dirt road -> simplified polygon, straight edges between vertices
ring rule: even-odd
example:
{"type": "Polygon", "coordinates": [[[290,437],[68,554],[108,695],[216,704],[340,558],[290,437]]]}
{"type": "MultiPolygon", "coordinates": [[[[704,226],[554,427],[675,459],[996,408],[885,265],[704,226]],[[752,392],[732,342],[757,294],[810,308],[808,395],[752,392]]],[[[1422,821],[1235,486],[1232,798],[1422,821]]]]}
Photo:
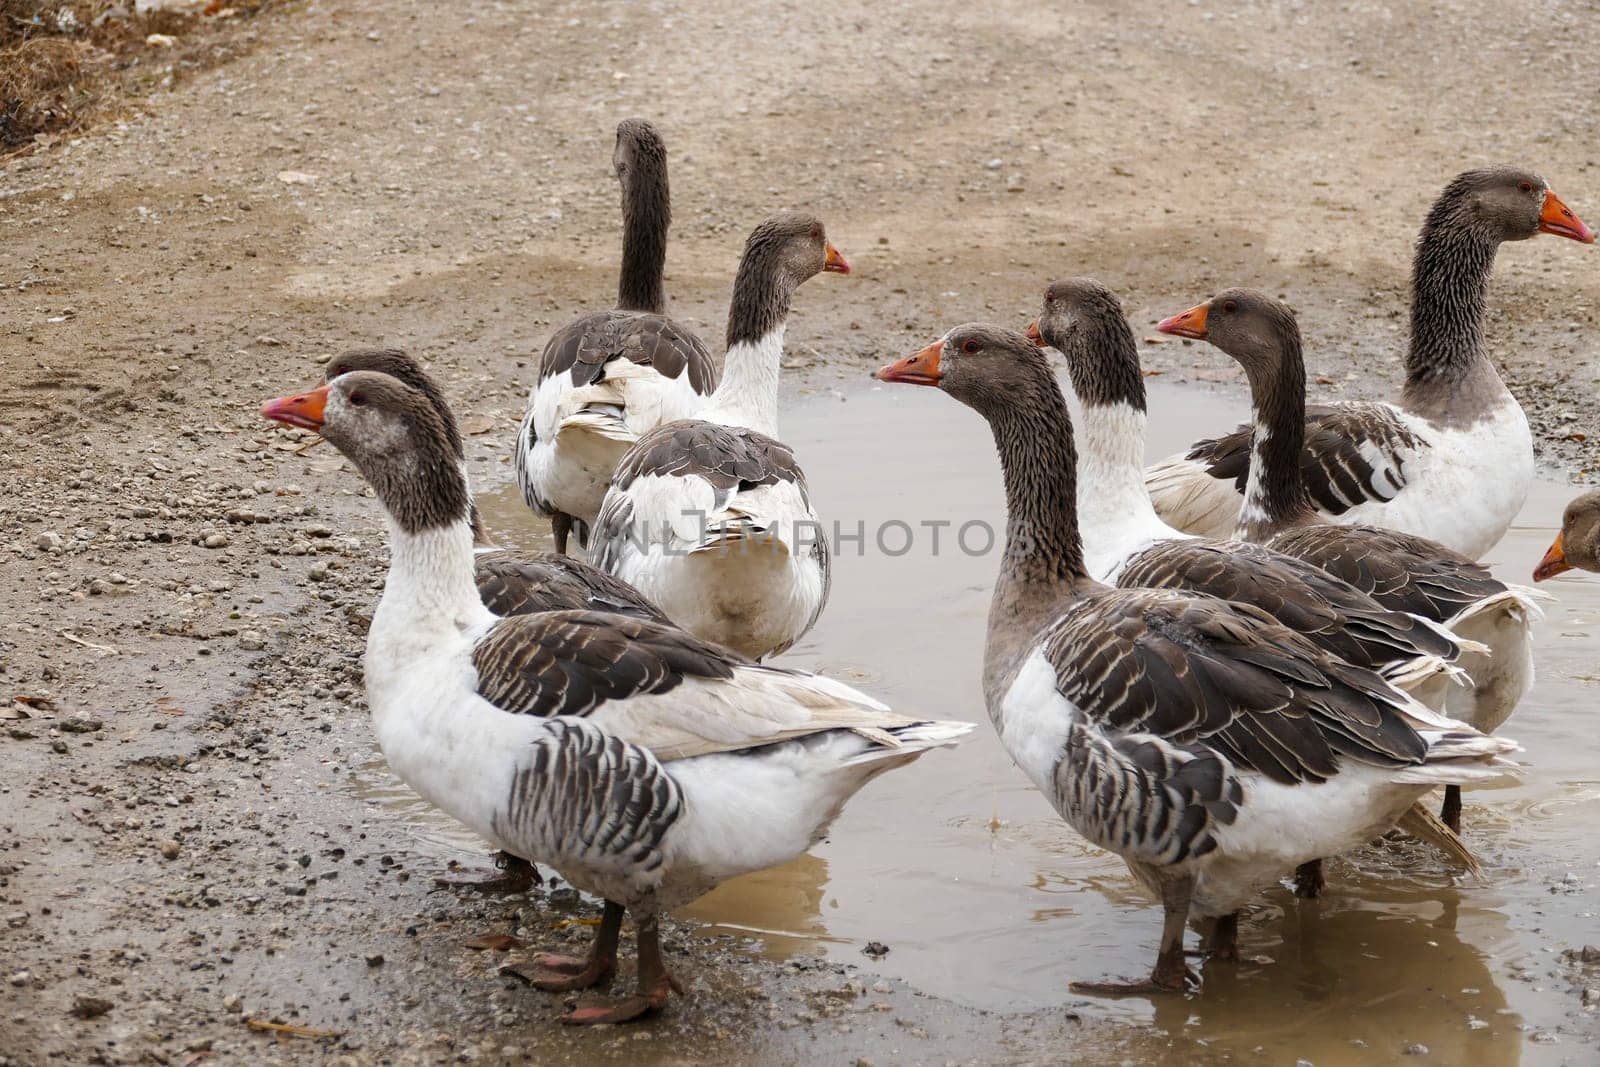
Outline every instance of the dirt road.
{"type": "MultiPolygon", "coordinates": [[[[0,169],[0,568],[0,696],[28,698],[0,726],[0,1064],[385,1063],[728,1060],[1017,1061],[1157,1053],[1141,1035],[1060,1012],[992,1016],[828,967],[774,967],[738,943],[673,928],[694,992],[650,1029],[577,1035],[552,1026],[562,1004],[496,976],[497,954],[460,948],[474,933],[519,931],[531,941],[588,936],[561,895],[485,903],[435,889],[402,817],[380,803],[357,661],[385,559],[377,509],[329,449],[302,454],[255,415],[260,400],[313,382],[326,355],[352,344],[399,344],[428,359],[469,424],[474,479],[491,486],[507,477],[507,448],[541,343],[553,324],[612,299],[618,238],[616,188],[607,171],[616,120],[647,114],[669,139],[675,215],[668,282],[675,312],[717,338],[742,235],[770,209],[813,209],[857,270],[802,289],[788,336],[794,390],[854,377],[962,320],[1025,321],[1050,276],[1091,273],[1122,292],[1139,327],[1232,283],[1265,286],[1296,304],[1322,394],[1383,395],[1398,378],[1410,244],[1429,201],[1455,171],[1495,160],[1531,165],[1590,223],[1599,218],[1600,4],[1380,4],[950,3],[466,4],[316,1],[259,20],[256,51],[153,99],[152,110],[0,169]],[[338,1031],[324,1042],[253,1032],[246,1018],[338,1031]]],[[[1491,298],[1491,344],[1537,424],[1544,459],[1581,473],[1600,463],[1594,250],[1547,237],[1503,249],[1491,298]]],[[[1152,342],[1144,356],[1169,376],[1235,381],[1218,352],[1152,342]]]]}

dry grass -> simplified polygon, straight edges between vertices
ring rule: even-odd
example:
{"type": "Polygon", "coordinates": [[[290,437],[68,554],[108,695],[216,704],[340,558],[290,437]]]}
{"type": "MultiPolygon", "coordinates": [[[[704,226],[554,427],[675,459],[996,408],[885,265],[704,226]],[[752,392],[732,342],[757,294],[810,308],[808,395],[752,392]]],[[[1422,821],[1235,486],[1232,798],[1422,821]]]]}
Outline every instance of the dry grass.
{"type": "Polygon", "coordinates": [[[0,157],[28,151],[126,109],[133,98],[229,59],[242,51],[235,28],[277,0],[237,0],[197,5],[187,12],[161,11],[135,16],[131,0],[0,0],[0,157]],[[172,45],[147,43],[153,33],[176,39],[172,45]]]}

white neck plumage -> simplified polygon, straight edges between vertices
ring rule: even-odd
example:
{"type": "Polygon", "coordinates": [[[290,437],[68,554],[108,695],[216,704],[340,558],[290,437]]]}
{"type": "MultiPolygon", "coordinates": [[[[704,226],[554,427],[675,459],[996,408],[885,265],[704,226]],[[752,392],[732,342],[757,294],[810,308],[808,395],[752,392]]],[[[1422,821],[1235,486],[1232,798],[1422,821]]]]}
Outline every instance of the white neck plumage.
{"type": "Polygon", "coordinates": [[[735,342],[726,352],[722,376],[709,404],[698,416],[705,421],[748,428],[771,437],[777,437],[778,384],[784,347],[785,325],[781,322],[758,340],[735,342]]]}
{"type": "Polygon", "coordinates": [[[1119,560],[1135,545],[1187,536],[1165,524],[1156,514],[1144,482],[1143,466],[1146,414],[1130,404],[1121,402],[1103,405],[1083,405],[1077,432],[1079,455],[1078,515],[1088,570],[1098,579],[1105,568],[1101,561],[1113,556],[1119,560]]]}
{"type": "Polygon", "coordinates": [[[466,518],[416,533],[403,530],[391,518],[389,522],[391,559],[384,591],[374,618],[373,635],[392,626],[434,636],[458,634],[479,626],[491,618],[476,589],[473,534],[466,518]]]}

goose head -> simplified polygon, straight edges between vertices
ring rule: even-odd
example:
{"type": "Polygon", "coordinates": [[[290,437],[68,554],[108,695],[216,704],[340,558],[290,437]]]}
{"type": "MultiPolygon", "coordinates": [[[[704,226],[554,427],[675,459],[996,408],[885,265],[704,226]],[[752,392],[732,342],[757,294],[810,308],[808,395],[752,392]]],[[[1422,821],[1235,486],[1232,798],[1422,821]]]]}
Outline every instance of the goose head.
{"type": "Polygon", "coordinates": [[[1027,337],[1037,345],[1055,348],[1065,357],[1076,394],[1085,405],[1129,404],[1142,411],[1146,405],[1143,377],[1136,343],[1118,297],[1107,287],[1090,278],[1071,278],[1051,283],[1045,290],[1040,314],[1025,330],[1027,337]]]}
{"type": "Polygon", "coordinates": [[[342,375],[359,371],[365,371],[388,375],[423,394],[429,402],[441,415],[452,451],[460,460],[465,457],[461,436],[442,392],[435,381],[422,367],[418,361],[402,350],[391,348],[360,348],[345,351],[332,357],[324,368],[324,381],[329,382],[342,375]]]}
{"type": "Polygon", "coordinates": [[[936,387],[986,416],[1024,402],[1043,382],[1054,384],[1045,354],[1023,332],[983,323],[969,323],[957,327],[917,352],[885,366],[873,376],[882,381],[936,387]]]}
{"type": "Polygon", "coordinates": [[[1563,515],[1562,528],[1533,573],[1533,581],[1541,581],[1574,568],[1600,572],[1600,491],[1591,491],[1576,498],[1568,504],[1563,515]]]}
{"type": "Polygon", "coordinates": [[[1435,209],[1440,216],[1493,242],[1525,240],[1543,232],[1585,243],[1594,243],[1596,234],[1573,213],[1551,189],[1540,175],[1528,170],[1512,167],[1491,167],[1464,172],[1457,176],[1444,191],[1435,209]]]}
{"type": "Polygon", "coordinates": [[[268,401],[260,411],[268,419],[319,432],[357,467],[400,527],[410,534],[469,520],[470,504],[465,478],[450,445],[446,424],[428,395],[389,374],[360,370],[339,375],[316,389],[268,401]]]}
{"type": "Polygon", "coordinates": [[[1284,304],[1255,289],[1230,288],[1216,294],[1212,299],[1161,321],[1157,328],[1161,332],[1181,337],[1206,340],[1240,363],[1252,381],[1272,380],[1283,371],[1289,353],[1298,354],[1300,345],[1298,326],[1293,312],[1284,304]]]}

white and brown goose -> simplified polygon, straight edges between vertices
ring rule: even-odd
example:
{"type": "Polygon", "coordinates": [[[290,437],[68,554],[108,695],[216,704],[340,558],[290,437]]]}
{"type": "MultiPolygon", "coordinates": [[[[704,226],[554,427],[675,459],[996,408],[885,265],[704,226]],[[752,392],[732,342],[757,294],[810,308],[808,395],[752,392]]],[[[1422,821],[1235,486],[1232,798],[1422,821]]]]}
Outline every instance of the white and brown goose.
{"type": "Polygon", "coordinates": [[[1233,954],[1239,908],[1302,862],[1357,846],[1385,830],[1434,784],[1499,775],[1498,757],[1516,746],[1440,716],[1371,672],[1337,660],[1256,608],[1176,589],[1111,589],[1088,576],[1078,529],[1076,457],[1068,408],[1042,352],[1018,331],[970,323],[878,373],[880,380],[936,386],[981,413],[989,421],[1001,459],[1008,509],[1008,536],[991,607],[983,667],[987,709],[1010,755],[1069,823],[1088,840],[1119,855],[1164,905],[1164,926],[1157,962],[1145,981],[1075,985],[1088,993],[1180,992],[1193,979],[1184,961],[1183,936],[1187,918],[1218,920],[1210,938],[1219,955],[1233,954]]]}
{"type": "Polygon", "coordinates": [[[390,568],[368,635],[364,677],[377,738],[392,771],[426,799],[507,852],[552,866],[574,885],[607,901],[591,954],[581,960],[544,956],[538,986],[548,990],[587,989],[613,972],[623,913],[632,912],[638,933],[639,985],[633,996],[580,1007],[567,1018],[572,1023],[621,1022],[665,1005],[674,983],[660,955],[658,914],[701,895],[726,879],[787,861],[817,842],[848,799],[873,777],[968,734],[972,725],[902,717],[848,686],[824,677],[758,665],[659,621],[597,611],[559,611],[500,618],[483,605],[475,583],[469,492],[443,423],[429,398],[389,375],[353,371],[310,392],[267,402],[265,417],[319,431],[359,468],[385,508],[390,530],[390,568]]]}
{"type": "Polygon", "coordinates": [[[566,552],[571,531],[584,543],[618,461],[641,435],[667,421],[688,416],[702,405],[717,384],[717,364],[703,341],[685,325],[666,316],[663,276],[671,212],[665,145],[652,123],[629,118],[618,125],[613,164],[621,187],[623,222],[622,260],[616,309],[583,315],[554,334],[546,344],[513,454],[518,482],[529,508],[551,520],[557,552],[566,552]]]}
{"type": "Polygon", "coordinates": [[[1144,379],[1134,336],[1115,294],[1090,278],[1055,281],[1046,290],[1040,315],[1027,331],[1029,339],[1062,352],[1081,408],[1078,421],[1079,461],[1078,516],[1087,573],[1096,580],[1124,588],[1176,588],[1252,604],[1344,661],[1378,672],[1436,708],[1456,671],[1448,665],[1462,653],[1456,638],[1437,624],[1385,608],[1359,590],[1304,561],[1237,539],[1199,538],[1174,530],[1158,517],[1143,482],[1143,461],[1147,412],[1144,379]]]}
{"type": "MultiPolygon", "coordinates": [[[[469,522],[473,534],[475,581],[482,603],[496,615],[505,616],[560,610],[600,610],[666,622],[659,609],[626,583],[575,557],[558,553],[520,553],[494,546],[486,537],[475,502],[469,505],[469,522]]],[[[435,411],[450,450],[467,478],[464,445],[456,420],[437,383],[408,352],[391,348],[360,348],[335,355],[325,367],[324,380],[330,382],[344,374],[362,371],[389,375],[423,395],[435,411]]],[[[439,878],[440,885],[486,893],[521,893],[540,882],[535,866],[503,850],[494,860],[501,873],[488,879],[439,878]]]]}
{"type": "Polygon", "coordinates": [[[849,272],[848,264],[827,239],[822,222],[807,213],[788,213],[766,219],[748,237],[731,301],[723,376],[709,404],[692,419],[666,424],[642,437],[619,464],[594,529],[594,558],[602,568],[638,588],[688,631],[756,659],[783,652],[812,627],[826,602],[830,571],[828,550],[802,471],[791,449],[778,439],[778,388],[786,325],[793,295],[801,284],[821,271],[849,272]]]}
{"type": "MultiPolygon", "coordinates": [[[[1488,283],[1499,244],[1548,233],[1590,244],[1595,233],[1572,213],[1539,175],[1518,168],[1497,167],[1464,172],[1450,183],[1428,213],[1416,247],[1412,277],[1411,330],[1404,391],[1395,402],[1338,402],[1307,407],[1300,465],[1310,504],[1326,522],[1380,526],[1422,536],[1476,560],[1500,540],[1523,504],[1533,473],[1532,439],[1525,414],[1496,371],[1483,338],[1488,283]]],[[[1150,468],[1146,480],[1158,513],[1175,528],[1208,536],[1228,537],[1238,524],[1247,486],[1251,428],[1243,425],[1229,435],[1204,441],[1150,468]]]]}
{"type": "MultiPolygon", "coordinates": [[[[1237,288],[1223,291],[1208,302],[1162,321],[1158,329],[1175,335],[1207,340],[1243,366],[1251,387],[1253,420],[1247,488],[1237,535],[1315,565],[1363,591],[1384,606],[1435,621],[1480,647],[1464,652],[1459,662],[1473,683],[1446,693],[1445,711],[1487,733],[1502,726],[1533,682],[1532,630],[1542,613],[1534,590],[1501,582],[1484,566],[1446,546],[1420,536],[1378,526],[1328,523],[1315,509],[1299,460],[1303,449],[1305,376],[1298,325],[1291,309],[1257,290],[1237,288]]],[[[1468,505],[1477,495],[1493,495],[1506,472],[1498,472],[1484,485],[1463,485],[1452,507],[1468,505]]],[[[1460,829],[1460,791],[1448,787],[1442,816],[1453,831],[1460,829]]]]}

